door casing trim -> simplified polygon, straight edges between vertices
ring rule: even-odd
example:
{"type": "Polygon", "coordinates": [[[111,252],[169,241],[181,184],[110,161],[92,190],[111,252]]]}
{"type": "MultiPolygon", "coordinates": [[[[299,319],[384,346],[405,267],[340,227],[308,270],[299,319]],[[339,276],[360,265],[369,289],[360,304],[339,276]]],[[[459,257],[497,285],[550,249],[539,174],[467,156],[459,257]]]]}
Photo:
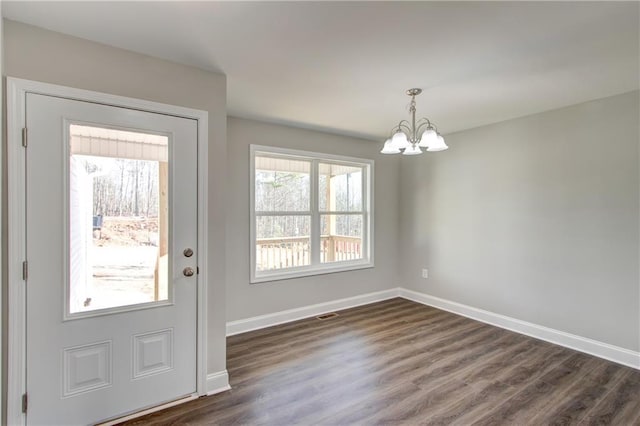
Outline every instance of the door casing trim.
{"type": "Polygon", "coordinates": [[[208,212],[208,112],[149,101],[22,79],[7,77],[7,194],[8,248],[7,263],[8,307],[8,364],[7,387],[7,424],[25,424],[27,418],[22,412],[22,396],[26,391],[26,296],[22,265],[26,258],[26,238],[25,181],[26,151],[22,144],[22,130],[26,122],[25,102],[27,93],[52,96],[192,119],[197,120],[198,188],[197,192],[198,208],[198,261],[199,273],[197,283],[197,375],[196,379],[197,395],[207,395],[207,292],[208,226],[207,222],[208,212]]]}

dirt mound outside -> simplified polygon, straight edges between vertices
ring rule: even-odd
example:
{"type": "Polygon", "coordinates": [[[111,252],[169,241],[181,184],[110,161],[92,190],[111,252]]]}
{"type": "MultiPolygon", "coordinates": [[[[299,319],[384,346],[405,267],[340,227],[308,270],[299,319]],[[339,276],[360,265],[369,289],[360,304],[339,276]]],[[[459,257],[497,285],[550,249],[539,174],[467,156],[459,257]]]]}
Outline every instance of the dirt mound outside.
{"type": "Polygon", "coordinates": [[[101,230],[94,230],[94,245],[99,247],[108,246],[157,246],[159,237],[158,228],[158,218],[136,217],[104,217],[101,230]]]}

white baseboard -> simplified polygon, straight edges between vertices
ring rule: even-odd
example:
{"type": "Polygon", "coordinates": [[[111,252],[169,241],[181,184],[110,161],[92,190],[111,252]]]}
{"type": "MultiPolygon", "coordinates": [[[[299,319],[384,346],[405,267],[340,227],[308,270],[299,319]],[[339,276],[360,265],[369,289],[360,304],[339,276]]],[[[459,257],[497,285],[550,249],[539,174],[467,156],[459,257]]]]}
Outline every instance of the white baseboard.
{"type": "Polygon", "coordinates": [[[98,426],[112,426],[124,423],[124,422],[138,418],[149,414],[167,409],[188,402],[192,401],[198,398],[198,394],[196,394],[177,400],[164,404],[152,407],[151,408],[136,412],[129,415],[104,422],[96,424],[98,426]]]}
{"type": "Polygon", "coordinates": [[[206,386],[207,396],[222,392],[231,389],[229,382],[228,372],[225,370],[214,373],[207,375],[206,386]]]}
{"type": "Polygon", "coordinates": [[[579,351],[634,368],[640,370],[640,353],[598,341],[542,326],[451,301],[400,287],[399,292],[400,297],[460,315],[489,324],[579,351]]]}
{"type": "MultiPolygon", "coordinates": [[[[521,320],[422,293],[400,287],[387,290],[284,311],[230,322],[226,326],[227,336],[238,334],[310,317],[337,310],[345,309],[389,299],[396,297],[400,297],[460,315],[492,325],[572,349],[628,366],[640,370],[640,352],[634,351],[521,320]]],[[[221,391],[228,389],[228,377],[226,377],[226,388],[220,385],[221,391]]],[[[209,375],[207,382],[207,389],[216,389],[209,385],[209,375]]]]}
{"type": "Polygon", "coordinates": [[[398,297],[400,290],[396,288],[337,300],[268,314],[235,321],[227,322],[226,329],[227,336],[229,336],[272,326],[297,320],[315,316],[329,312],[358,306],[398,297]]]}

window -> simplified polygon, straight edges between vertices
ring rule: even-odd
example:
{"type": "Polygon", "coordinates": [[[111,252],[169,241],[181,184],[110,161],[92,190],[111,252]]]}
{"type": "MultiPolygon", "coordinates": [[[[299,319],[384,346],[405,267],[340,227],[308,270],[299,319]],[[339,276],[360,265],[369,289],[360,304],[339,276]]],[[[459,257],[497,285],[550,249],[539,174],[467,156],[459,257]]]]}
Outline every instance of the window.
{"type": "Polygon", "coordinates": [[[372,233],[372,183],[373,161],[301,151],[251,145],[251,283],[371,267],[373,266],[372,233]]]}
{"type": "Polygon", "coordinates": [[[166,302],[172,298],[171,284],[168,271],[169,217],[168,196],[169,138],[165,136],[78,124],[69,124],[68,198],[69,202],[69,278],[67,290],[68,314],[77,316],[87,312],[133,305],[166,302]]]}

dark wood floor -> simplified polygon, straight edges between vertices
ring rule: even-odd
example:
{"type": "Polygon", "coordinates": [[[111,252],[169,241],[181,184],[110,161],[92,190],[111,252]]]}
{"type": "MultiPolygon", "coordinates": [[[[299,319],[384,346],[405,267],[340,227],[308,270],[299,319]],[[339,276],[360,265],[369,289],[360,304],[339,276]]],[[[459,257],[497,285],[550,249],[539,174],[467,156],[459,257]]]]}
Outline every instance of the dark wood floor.
{"type": "Polygon", "coordinates": [[[491,424],[536,425],[557,424],[640,425],[640,371],[402,299],[391,300],[341,311],[339,316],[328,320],[307,319],[228,338],[228,368],[232,390],[198,400],[135,420],[129,424],[266,424],[270,425],[311,424],[339,425],[360,424],[432,424],[487,425],[491,424]]]}

